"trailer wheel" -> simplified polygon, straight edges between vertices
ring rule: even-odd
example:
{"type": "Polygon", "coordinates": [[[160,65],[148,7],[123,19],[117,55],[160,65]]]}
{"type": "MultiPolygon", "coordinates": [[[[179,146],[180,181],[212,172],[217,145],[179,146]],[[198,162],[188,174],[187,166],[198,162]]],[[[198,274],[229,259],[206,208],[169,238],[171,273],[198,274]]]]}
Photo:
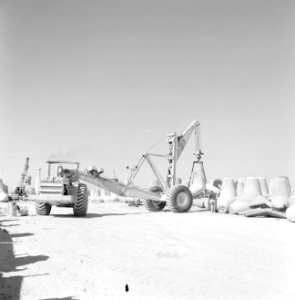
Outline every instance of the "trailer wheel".
{"type": "Polygon", "coordinates": [[[88,207],[88,196],[87,187],[85,184],[79,183],[77,191],[77,196],[76,201],[73,206],[74,216],[80,217],[81,216],[86,216],[87,211],[88,207]]]}
{"type": "MultiPolygon", "coordinates": [[[[148,199],[144,199],[144,205],[148,211],[154,212],[163,210],[166,205],[166,202],[161,201],[157,201],[148,199]]],[[[149,190],[152,192],[159,193],[163,192],[162,188],[158,186],[152,186],[149,190]]]]}
{"type": "Polygon", "coordinates": [[[193,203],[193,198],[189,188],[183,185],[176,185],[170,189],[167,195],[167,203],[169,207],[173,212],[178,213],[188,212],[190,209],[193,203]]]}
{"type": "Polygon", "coordinates": [[[36,202],[35,204],[35,208],[37,215],[49,215],[51,210],[51,206],[52,207],[50,204],[42,202],[36,202]]]}

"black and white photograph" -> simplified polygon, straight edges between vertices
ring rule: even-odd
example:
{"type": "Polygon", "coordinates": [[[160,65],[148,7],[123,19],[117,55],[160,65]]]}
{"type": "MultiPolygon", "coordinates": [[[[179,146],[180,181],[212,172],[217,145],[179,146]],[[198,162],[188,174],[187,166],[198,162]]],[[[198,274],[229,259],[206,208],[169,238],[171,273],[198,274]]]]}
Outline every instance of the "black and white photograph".
{"type": "Polygon", "coordinates": [[[0,0],[0,300],[99,300],[103,299],[162,300],[295,300],[295,0],[0,0]]]}

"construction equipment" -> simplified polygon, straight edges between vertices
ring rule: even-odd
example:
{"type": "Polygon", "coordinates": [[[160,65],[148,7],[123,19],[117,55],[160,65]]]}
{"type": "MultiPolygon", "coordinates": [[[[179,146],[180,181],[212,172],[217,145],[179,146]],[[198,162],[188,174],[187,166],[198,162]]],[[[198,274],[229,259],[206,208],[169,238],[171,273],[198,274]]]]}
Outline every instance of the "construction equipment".
{"type": "Polygon", "coordinates": [[[144,162],[146,160],[156,177],[158,184],[150,187],[150,191],[155,193],[167,195],[165,197],[161,197],[161,201],[155,201],[152,199],[144,199],[145,207],[150,211],[161,211],[167,204],[170,209],[175,212],[186,212],[190,210],[193,202],[193,193],[195,197],[198,192],[198,196],[205,196],[206,192],[206,177],[203,164],[201,158],[203,154],[200,145],[200,123],[195,119],[181,134],[174,132],[167,134],[168,148],[168,154],[146,153],[142,156],[137,164],[131,168],[130,176],[127,182],[127,186],[132,185],[136,176],[144,162]],[[192,134],[195,133],[195,150],[194,154],[196,158],[193,163],[188,186],[180,184],[180,180],[177,176],[177,162],[180,157],[192,134]],[[152,156],[166,158],[168,163],[166,181],[161,175],[156,166],[152,160],[152,156]],[[196,179],[196,170],[197,165],[199,170],[199,177],[202,181],[197,188],[195,183],[196,179]]]}
{"type": "Polygon", "coordinates": [[[79,171],[77,175],[80,179],[108,190],[113,193],[123,196],[144,199],[145,207],[150,211],[160,211],[167,205],[174,212],[180,213],[189,211],[193,203],[193,198],[207,197],[209,198],[215,193],[220,192],[215,186],[208,186],[203,164],[201,159],[203,154],[200,144],[200,124],[196,119],[180,134],[175,132],[169,133],[167,137],[168,143],[168,154],[150,153],[143,154],[137,164],[131,167],[129,176],[126,184],[104,176],[94,168],[89,168],[87,174],[79,171]],[[181,184],[179,178],[177,178],[177,162],[189,140],[193,133],[195,137],[195,149],[194,153],[195,159],[192,167],[188,184],[186,185],[181,184]],[[151,168],[157,180],[158,184],[150,187],[150,190],[134,185],[134,180],[144,162],[145,160],[151,168]],[[165,158],[168,163],[166,179],[165,180],[152,160],[152,156],[157,157],[165,158]]]}
{"type": "Polygon", "coordinates": [[[19,185],[15,187],[10,196],[10,199],[13,200],[24,200],[22,199],[26,197],[26,185],[30,185],[31,183],[31,178],[32,177],[28,176],[29,164],[29,158],[28,156],[25,160],[25,164],[20,180],[19,185]]]}
{"type": "Polygon", "coordinates": [[[39,169],[39,173],[36,179],[36,184],[35,193],[28,195],[27,200],[35,202],[36,213],[39,215],[49,215],[51,210],[52,205],[64,207],[72,207],[74,212],[74,216],[86,216],[88,205],[88,193],[86,184],[80,182],[81,180],[92,184],[119,195],[134,197],[151,197],[157,200],[159,196],[154,196],[154,194],[139,187],[128,187],[117,179],[108,178],[102,175],[104,169],[98,170],[92,167],[86,172],[79,170],[79,162],[61,161],[55,160],[57,161],[47,161],[48,167],[48,172],[46,178],[41,178],[41,169],[39,169]],[[51,164],[59,164],[56,175],[51,177],[51,164]],[[68,169],[62,166],[69,164],[77,166],[73,169],[68,169]]]}
{"type": "Polygon", "coordinates": [[[37,215],[47,215],[50,213],[52,205],[70,207],[72,207],[75,216],[85,216],[87,211],[88,201],[88,197],[87,186],[79,181],[72,173],[79,169],[79,162],[64,161],[58,160],[52,160],[47,162],[48,166],[47,177],[41,179],[41,168],[39,171],[36,181],[35,194],[28,195],[28,200],[31,200],[35,202],[35,207],[37,215]],[[64,172],[64,166],[69,164],[75,166],[75,169],[69,174],[64,172]],[[51,176],[52,165],[55,165],[58,164],[57,171],[55,176],[51,176]]]}
{"type": "Polygon", "coordinates": [[[120,181],[116,178],[110,178],[103,175],[104,169],[97,170],[95,167],[89,167],[86,172],[79,170],[79,163],[74,162],[56,161],[48,161],[48,175],[46,179],[41,179],[39,174],[39,182],[35,195],[29,195],[29,200],[36,201],[36,206],[37,214],[44,215],[49,215],[52,205],[73,207],[75,216],[85,216],[87,211],[88,196],[87,192],[87,188],[85,184],[80,183],[81,180],[107,190],[120,196],[143,199],[146,207],[149,211],[161,211],[168,203],[168,207],[174,212],[180,213],[189,211],[193,203],[193,198],[204,197],[210,197],[214,191],[219,190],[214,187],[208,187],[203,164],[201,159],[203,154],[200,145],[200,123],[194,120],[183,133],[179,134],[175,132],[168,134],[168,143],[169,149],[168,154],[145,153],[140,159],[138,163],[133,167],[126,184],[120,181]],[[195,150],[194,155],[196,158],[193,162],[189,181],[187,185],[180,184],[180,180],[177,177],[177,162],[181,155],[189,139],[194,132],[195,134],[195,150]],[[158,184],[148,189],[134,185],[134,179],[146,159],[156,177],[158,184]],[[165,181],[151,158],[152,156],[161,157],[167,159],[168,164],[166,180],[165,181]],[[56,177],[50,177],[50,166],[57,163],[61,164],[68,163],[76,164],[76,169],[66,169],[59,165],[56,177]]]}

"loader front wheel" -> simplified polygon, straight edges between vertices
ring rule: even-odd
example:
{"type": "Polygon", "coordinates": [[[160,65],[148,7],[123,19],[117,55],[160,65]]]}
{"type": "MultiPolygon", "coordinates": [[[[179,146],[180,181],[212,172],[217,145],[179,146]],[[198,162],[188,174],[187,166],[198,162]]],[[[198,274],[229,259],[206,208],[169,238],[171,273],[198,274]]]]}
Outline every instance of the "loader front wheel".
{"type": "Polygon", "coordinates": [[[47,203],[40,202],[36,202],[35,205],[36,214],[39,215],[49,215],[51,210],[51,205],[47,203]]]}
{"type": "MultiPolygon", "coordinates": [[[[144,199],[144,205],[147,210],[153,212],[159,211],[163,210],[166,205],[166,202],[161,201],[157,201],[148,199],[144,199]]],[[[152,192],[156,193],[160,193],[163,192],[162,188],[158,186],[152,186],[149,190],[152,192]]]]}
{"type": "Polygon", "coordinates": [[[74,214],[74,216],[81,217],[86,215],[88,207],[88,196],[87,187],[85,184],[79,183],[77,191],[77,196],[76,201],[73,208],[74,214]]]}
{"type": "Polygon", "coordinates": [[[168,206],[173,212],[177,213],[181,213],[188,212],[190,209],[193,203],[193,197],[189,188],[183,185],[176,185],[170,189],[167,195],[167,202],[168,206]]]}

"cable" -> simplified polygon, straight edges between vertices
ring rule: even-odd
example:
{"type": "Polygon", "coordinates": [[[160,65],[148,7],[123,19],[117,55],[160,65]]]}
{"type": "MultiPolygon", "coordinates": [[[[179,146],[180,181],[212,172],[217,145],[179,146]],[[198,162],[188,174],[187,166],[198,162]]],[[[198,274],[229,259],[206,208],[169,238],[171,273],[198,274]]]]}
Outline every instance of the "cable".
{"type": "Polygon", "coordinates": [[[149,148],[145,151],[147,152],[159,144],[165,139],[167,138],[165,137],[163,137],[155,143],[149,148]]]}

